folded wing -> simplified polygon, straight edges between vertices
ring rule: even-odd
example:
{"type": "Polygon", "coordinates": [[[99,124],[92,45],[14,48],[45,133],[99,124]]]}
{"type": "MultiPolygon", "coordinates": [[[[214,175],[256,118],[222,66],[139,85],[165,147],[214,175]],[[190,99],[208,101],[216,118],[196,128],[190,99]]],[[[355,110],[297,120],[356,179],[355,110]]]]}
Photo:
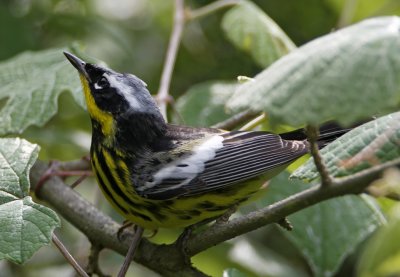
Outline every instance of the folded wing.
{"type": "Polygon", "coordinates": [[[296,141],[284,140],[278,135],[265,132],[248,132],[234,131],[221,134],[215,134],[194,148],[190,155],[187,155],[168,164],[153,175],[152,182],[148,182],[139,188],[139,193],[148,198],[162,200],[185,196],[190,196],[198,194],[210,192],[232,186],[242,181],[250,179],[282,165],[289,163],[308,152],[308,141],[296,141]]]}

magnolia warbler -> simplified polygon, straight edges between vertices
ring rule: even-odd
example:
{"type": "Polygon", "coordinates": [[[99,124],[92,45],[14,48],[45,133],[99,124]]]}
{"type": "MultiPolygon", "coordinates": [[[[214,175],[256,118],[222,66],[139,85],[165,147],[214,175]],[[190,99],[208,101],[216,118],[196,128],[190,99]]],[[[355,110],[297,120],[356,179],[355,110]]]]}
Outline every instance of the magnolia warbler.
{"type": "MultiPolygon", "coordinates": [[[[134,75],[120,73],[98,65],[87,63],[72,54],[63,52],[79,73],[92,125],[91,164],[99,185],[108,201],[128,220],[144,228],[148,229],[183,227],[220,216],[232,207],[244,202],[261,188],[264,182],[281,171],[289,164],[309,151],[309,144],[303,132],[296,131],[279,135],[261,131],[227,131],[210,128],[198,128],[174,125],[166,123],[155,102],[146,87],[146,83],[134,75]]],[[[341,135],[342,131],[322,133],[319,142],[321,146],[341,135]]]]}

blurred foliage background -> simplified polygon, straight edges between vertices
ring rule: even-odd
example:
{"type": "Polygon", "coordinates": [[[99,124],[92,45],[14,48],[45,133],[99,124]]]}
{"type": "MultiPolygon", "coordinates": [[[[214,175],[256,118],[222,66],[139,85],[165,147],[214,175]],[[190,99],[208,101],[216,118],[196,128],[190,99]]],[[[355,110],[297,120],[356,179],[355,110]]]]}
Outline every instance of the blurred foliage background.
{"type": "MultiPolygon", "coordinates": [[[[146,82],[151,92],[157,92],[172,23],[173,1],[152,0],[1,0],[0,5],[0,60],[6,60],[23,51],[72,46],[82,49],[87,55],[104,61],[115,70],[134,73],[146,82]]],[[[212,80],[234,81],[238,75],[253,76],[263,69],[246,54],[235,48],[229,41],[220,27],[225,10],[221,11],[191,22],[186,25],[173,76],[171,88],[172,95],[176,100],[196,84],[212,80]]],[[[213,276],[220,276],[225,268],[236,267],[249,276],[312,276],[310,268],[297,248],[275,226],[271,226],[219,246],[197,256],[194,263],[213,276]]],[[[400,14],[400,0],[309,0],[296,1],[284,0],[255,0],[254,2],[280,26],[298,47],[317,37],[365,18],[374,16],[400,14]]],[[[88,154],[90,143],[90,122],[86,112],[77,105],[69,94],[63,94],[58,103],[59,110],[56,116],[42,128],[32,126],[22,134],[27,139],[42,146],[40,157],[44,159],[76,159],[88,154]]],[[[56,250],[50,246],[41,249],[27,265],[21,267],[2,261],[0,267],[3,276],[74,276],[73,272],[56,250]]],[[[87,256],[89,244],[74,228],[64,221],[61,233],[72,253],[84,263],[87,256]]],[[[98,202],[102,209],[122,222],[122,218],[113,212],[98,193],[92,193],[98,187],[90,180],[77,189],[93,202],[98,202]]],[[[102,266],[106,273],[117,272],[123,258],[108,251],[102,251],[102,266]]],[[[354,253],[348,256],[335,275],[340,276],[354,276],[355,262],[359,248],[354,253]]],[[[158,276],[138,265],[131,266],[130,276],[158,276]]],[[[153,240],[162,242],[171,241],[176,237],[175,231],[164,231],[153,240]]],[[[194,9],[213,2],[204,0],[192,1],[187,0],[186,5],[194,9]]]]}
{"type": "MultiPolygon", "coordinates": [[[[149,90],[156,94],[172,24],[173,2],[161,0],[120,0],[116,1],[96,0],[63,1],[59,0],[2,0],[0,4],[0,35],[2,39],[0,46],[0,60],[4,60],[24,51],[76,45],[89,55],[103,61],[116,70],[134,73],[148,84],[149,90]]],[[[216,80],[234,81],[238,75],[253,76],[262,70],[248,55],[237,49],[229,42],[219,25],[225,9],[206,17],[190,22],[185,29],[174,72],[170,92],[176,99],[194,85],[205,81],[216,80]]],[[[372,16],[396,14],[400,9],[400,0],[381,0],[373,1],[363,0],[347,1],[343,0],[263,1],[259,0],[254,2],[272,18],[287,34],[297,46],[301,45],[338,27],[350,24],[364,18],[372,16]]],[[[89,144],[89,136],[90,124],[85,112],[76,107],[68,95],[64,95],[60,101],[58,116],[51,121],[45,130],[32,128],[28,130],[30,141],[52,145],[52,141],[65,147],[47,147],[41,151],[41,157],[48,158],[70,159],[85,153],[89,144]],[[79,148],[68,146],[71,142],[75,143],[79,148]],[[52,135],[43,135],[44,131],[52,135]]],[[[212,1],[187,1],[187,5],[194,9],[213,2],[212,1]]]]}

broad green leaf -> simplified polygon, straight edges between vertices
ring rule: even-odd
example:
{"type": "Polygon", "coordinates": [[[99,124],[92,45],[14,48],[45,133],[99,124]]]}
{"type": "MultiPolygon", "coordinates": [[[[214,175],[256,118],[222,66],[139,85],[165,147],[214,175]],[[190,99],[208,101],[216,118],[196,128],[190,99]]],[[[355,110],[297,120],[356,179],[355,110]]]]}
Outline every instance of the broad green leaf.
{"type": "Polygon", "coordinates": [[[222,27],[230,41],[237,47],[250,54],[256,63],[265,68],[279,58],[296,48],[294,44],[274,21],[259,8],[254,4],[248,1],[243,1],[231,9],[224,15],[222,22],[222,27]]]}
{"type": "Polygon", "coordinates": [[[400,17],[383,17],[368,20],[319,38],[301,47],[285,56],[255,77],[255,81],[242,84],[228,103],[228,107],[235,109],[240,108],[251,108],[255,110],[265,110],[273,122],[284,123],[294,126],[299,126],[305,124],[317,124],[333,119],[346,125],[363,118],[380,113],[397,110],[400,102],[400,57],[397,52],[400,47],[400,17]]]}
{"type": "MultiPolygon", "coordinates": [[[[347,176],[371,167],[375,165],[390,161],[400,157],[400,149],[399,145],[400,133],[400,112],[396,112],[379,118],[362,125],[352,130],[328,145],[320,151],[323,159],[330,174],[335,177],[347,176]]],[[[296,170],[290,177],[293,178],[305,179],[309,181],[318,178],[319,174],[316,169],[313,160],[309,159],[306,163],[296,170]]]]}
{"type": "Polygon", "coordinates": [[[17,199],[0,205],[0,259],[5,259],[21,264],[28,260],[39,248],[49,243],[54,229],[61,224],[55,212],[48,208],[33,202],[31,197],[27,196],[22,199],[17,199]]]}
{"type": "MultiPolygon", "coordinates": [[[[17,138],[0,138],[0,190],[3,195],[9,195],[15,199],[19,198],[19,199],[29,195],[29,170],[33,165],[37,158],[39,150],[39,146],[30,143],[25,140],[17,138]]],[[[0,196],[0,202],[3,203],[2,198],[0,196]]]]}
{"type": "MultiPolygon", "coordinates": [[[[185,124],[193,126],[209,126],[222,121],[230,117],[225,110],[225,103],[232,95],[238,85],[237,83],[220,81],[212,81],[199,84],[192,87],[182,96],[177,100],[176,109],[184,121],[185,124]]],[[[179,120],[177,117],[175,121],[179,120]]]]}
{"type": "Polygon", "coordinates": [[[20,133],[25,129],[31,125],[41,126],[47,122],[57,111],[57,100],[59,95],[64,91],[70,91],[73,95],[75,100],[83,107],[83,96],[80,88],[79,79],[75,70],[66,60],[63,54],[64,49],[52,49],[36,52],[26,52],[0,63],[0,101],[4,104],[0,106],[0,135],[12,133],[20,133]]]}
{"type": "MultiPolygon", "coordinates": [[[[308,262],[315,276],[333,276],[338,269],[345,258],[354,251],[357,246],[366,238],[379,226],[384,223],[384,219],[380,212],[369,198],[357,196],[345,196],[323,202],[298,212],[288,217],[293,227],[293,231],[283,231],[302,253],[308,262]]],[[[284,172],[273,179],[269,185],[266,195],[257,204],[261,206],[265,206],[300,191],[309,188],[309,185],[298,181],[292,181],[288,180],[288,173],[284,172]]]]}
{"type": "Polygon", "coordinates": [[[0,259],[8,259],[19,264],[23,263],[32,256],[32,254],[42,246],[49,243],[53,229],[61,224],[56,214],[48,208],[33,202],[29,195],[29,171],[36,159],[38,154],[38,147],[24,140],[16,138],[8,138],[6,139],[0,139],[0,241],[0,259]]]}
{"type": "Polygon", "coordinates": [[[375,277],[396,276],[400,276],[400,206],[397,204],[391,211],[388,224],[379,229],[374,235],[363,250],[357,269],[358,273],[357,276],[364,277],[375,277]]]}
{"type": "Polygon", "coordinates": [[[252,272],[257,276],[292,277],[290,276],[305,277],[309,276],[308,270],[304,270],[304,263],[299,263],[300,259],[296,259],[297,253],[292,256],[290,255],[284,255],[284,253],[282,252],[291,251],[297,252],[289,241],[279,233],[280,231],[276,228],[267,228],[259,230],[255,233],[249,234],[237,239],[232,243],[233,245],[229,252],[229,256],[231,260],[240,265],[242,271],[246,270],[252,272]],[[279,247],[284,251],[277,253],[275,249],[271,249],[270,247],[273,240],[279,240],[279,247]],[[289,245],[290,249],[285,248],[289,245]]]}

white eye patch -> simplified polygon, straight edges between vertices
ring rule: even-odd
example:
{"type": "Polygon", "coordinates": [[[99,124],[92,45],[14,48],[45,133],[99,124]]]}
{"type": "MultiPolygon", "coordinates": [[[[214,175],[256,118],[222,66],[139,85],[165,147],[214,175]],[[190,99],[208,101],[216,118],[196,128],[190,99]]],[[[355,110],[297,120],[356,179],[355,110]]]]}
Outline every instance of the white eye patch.
{"type": "MultiPolygon", "coordinates": [[[[117,93],[124,97],[129,104],[130,107],[134,110],[139,110],[137,111],[143,110],[144,107],[142,105],[134,95],[134,88],[124,83],[123,81],[119,80],[119,76],[110,75],[104,72],[103,76],[107,79],[110,84],[110,86],[116,89],[117,93]]],[[[96,85],[95,83],[95,89],[96,87],[97,83],[96,85]]]]}

